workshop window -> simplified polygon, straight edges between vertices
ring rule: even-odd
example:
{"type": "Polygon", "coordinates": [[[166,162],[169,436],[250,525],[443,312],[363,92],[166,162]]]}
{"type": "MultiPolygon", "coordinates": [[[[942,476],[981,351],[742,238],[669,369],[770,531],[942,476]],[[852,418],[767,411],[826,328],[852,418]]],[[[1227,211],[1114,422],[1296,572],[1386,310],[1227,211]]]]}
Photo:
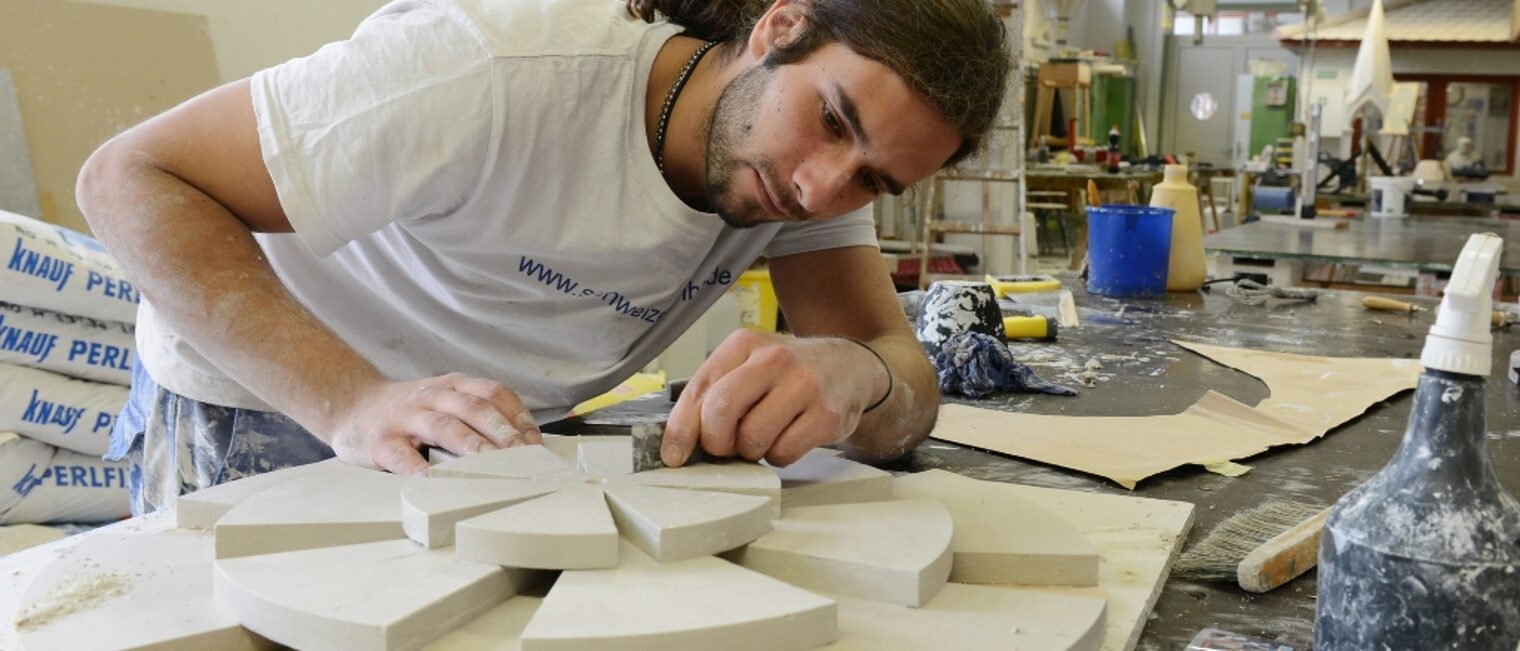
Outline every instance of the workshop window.
{"type": "Polygon", "coordinates": [[[1457,147],[1461,137],[1471,138],[1474,149],[1472,158],[1483,162],[1491,174],[1510,175],[1515,173],[1517,126],[1517,94],[1520,90],[1520,77],[1490,77],[1447,75],[1396,75],[1398,81],[1419,82],[1421,90],[1411,127],[1411,134],[1417,136],[1420,158],[1442,160],[1457,147]]]}

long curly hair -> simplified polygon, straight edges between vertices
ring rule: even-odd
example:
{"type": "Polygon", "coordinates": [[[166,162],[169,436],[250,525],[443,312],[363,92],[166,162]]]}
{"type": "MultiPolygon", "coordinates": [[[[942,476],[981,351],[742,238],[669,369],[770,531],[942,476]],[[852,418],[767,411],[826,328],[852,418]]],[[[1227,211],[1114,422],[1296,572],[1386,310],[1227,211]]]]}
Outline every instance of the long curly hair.
{"type": "MultiPolygon", "coordinates": [[[[886,65],[903,78],[907,85],[959,131],[963,143],[945,164],[950,166],[976,152],[992,127],[1002,103],[1012,62],[1006,28],[984,0],[810,0],[799,4],[808,19],[802,37],[775,49],[767,58],[767,64],[780,65],[799,62],[829,42],[840,42],[860,55],[886,65]]],[[[662,16],[683,27],[688,35],[706,40],[733,42],[746,38],[758,20],[770,6],[770,0],[626,0],[629,14],[653,22],[662,16]]]]}

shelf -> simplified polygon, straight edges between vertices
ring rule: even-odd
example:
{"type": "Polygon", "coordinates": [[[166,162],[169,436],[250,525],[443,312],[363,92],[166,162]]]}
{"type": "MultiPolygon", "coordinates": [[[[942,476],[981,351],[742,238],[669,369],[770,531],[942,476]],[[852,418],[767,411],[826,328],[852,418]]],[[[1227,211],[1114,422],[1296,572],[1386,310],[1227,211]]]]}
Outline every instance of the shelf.
{"type": "Polygon", "coordinates": [[[940,179],[952,181],[977,181],[1000,182],[1016,182],[1021,179],[1023,175],[1021,170],[944,170],[937,175],[940,179]]]}
{"type": "Polygon", "coordinates": [[[1006,235],[1015,236],[1020,235],[1021,230],[1019,226],[1010,225],[987,224],[943,221],[933,221],[928,224],[928,228],[931,232],[946,233],[980,234],[985,235],[1006,235]]]}

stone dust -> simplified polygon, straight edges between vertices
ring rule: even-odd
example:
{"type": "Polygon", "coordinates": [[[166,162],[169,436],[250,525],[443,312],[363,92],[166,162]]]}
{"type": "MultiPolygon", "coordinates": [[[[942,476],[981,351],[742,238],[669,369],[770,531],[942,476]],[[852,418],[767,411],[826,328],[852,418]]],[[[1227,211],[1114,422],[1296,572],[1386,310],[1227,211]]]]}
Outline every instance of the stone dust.
{"type": "Polygon", "coordinates": [[[129,577],[116,573],[86,573],[72,576],[58,585],[45,597],[31,604],[20,613],[15,624],[17,632],[39,628],[75,613],[93,608],[112,598],[126,594],[131,584],[129,577]]]}

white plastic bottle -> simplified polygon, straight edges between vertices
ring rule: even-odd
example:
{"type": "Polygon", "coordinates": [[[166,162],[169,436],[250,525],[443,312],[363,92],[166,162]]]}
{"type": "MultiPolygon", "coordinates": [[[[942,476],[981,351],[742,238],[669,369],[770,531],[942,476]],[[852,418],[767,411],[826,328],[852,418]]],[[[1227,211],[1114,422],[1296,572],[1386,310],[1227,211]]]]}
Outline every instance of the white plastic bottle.
{"type": "Polygon", "coordinates": [[[1205,269],[1198,190],[1188,183],[1188,168],[1183,165],[1166,165],[1163,182],[1153,188],[1150,205],[1154,207],[1169,208],[1174,210],[1167,284],[1167,291],[1196,291],[1203,285],[1206,273],[1205,269]]]}

